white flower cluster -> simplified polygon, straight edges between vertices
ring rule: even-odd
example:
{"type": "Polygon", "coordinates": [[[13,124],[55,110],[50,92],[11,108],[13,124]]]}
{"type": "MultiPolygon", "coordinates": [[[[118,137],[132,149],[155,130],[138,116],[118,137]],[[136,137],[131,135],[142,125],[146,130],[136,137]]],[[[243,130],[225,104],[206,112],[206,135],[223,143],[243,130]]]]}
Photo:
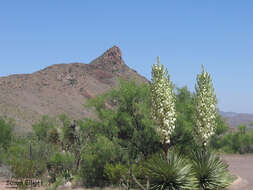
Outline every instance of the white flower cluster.
{"type": "Polygon", "coordinates": [[[205,71],[203,65],[202,67],[202,73],[198,75],[197,76],[197,83],[195,87],[196,91],[196,106],[195,113],[197,138],[199,138],[204,146],[206,146],[209,139],[214,133],[215,132],[216,116],[217,109],[216,108],[217,101],[216,98],[210,75],[205,71]]]}
{"type": "Polygon", "coordinates": [[[162,141],[168,144],[170,143],[170,137],[172,133],[175,128],[176,115],[175,106],[175,97],[173,91],[173,85],[170,80],[167,70],[168,69],[164,70],[164,66],[159,63],[159,56],[156,64],[152,66],[152,81],[151,88],[152,110],[152,115],[155,120],[159,123],[159,127],[157,131],[159,135],[162,139],[162,141]]]}

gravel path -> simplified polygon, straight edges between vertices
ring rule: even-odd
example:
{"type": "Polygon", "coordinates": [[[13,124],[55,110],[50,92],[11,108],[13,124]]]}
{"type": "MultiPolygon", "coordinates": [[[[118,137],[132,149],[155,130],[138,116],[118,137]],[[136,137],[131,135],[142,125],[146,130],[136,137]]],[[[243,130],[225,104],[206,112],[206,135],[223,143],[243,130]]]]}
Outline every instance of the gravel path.
{"type": "Polygon", "coordinates": [[[253,155],[224,155],[223,158],[229,165],[229,169],[232,174],[239,176],[237,180],[234,183],[229,189],[232,190],[253,190],[253,155]]]}

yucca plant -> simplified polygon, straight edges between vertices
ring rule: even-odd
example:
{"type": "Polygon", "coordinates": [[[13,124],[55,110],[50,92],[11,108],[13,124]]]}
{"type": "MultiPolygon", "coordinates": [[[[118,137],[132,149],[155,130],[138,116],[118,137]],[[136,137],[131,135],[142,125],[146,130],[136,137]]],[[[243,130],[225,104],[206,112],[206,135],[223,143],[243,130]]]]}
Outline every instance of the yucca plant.
{"type": "Polygon", "coordinates": [[[155,190],[192,190],[196,189],[197,185],[197,180],[194,173],[193,173],[191,165],[187,160],[173,152],[170,151],[168,154],[167,161],[164,156],[165,155],[156,155],[152,157],[143,164],[143,174],[149,178],[150,182],[150,188],[148,189],[155,190]]]}
{"type": "Polygon", "coordinates": [[[216,190],[223,189],[229,186],[232,182],[232,177],[229,173],[227,169],[228,165],[221,160],[220,157],[213,152],[197,150],[193,152],[192,160],[194,173],[195,173],[196,177],[198,180],[199,189],[204,190],[216,190]]]}

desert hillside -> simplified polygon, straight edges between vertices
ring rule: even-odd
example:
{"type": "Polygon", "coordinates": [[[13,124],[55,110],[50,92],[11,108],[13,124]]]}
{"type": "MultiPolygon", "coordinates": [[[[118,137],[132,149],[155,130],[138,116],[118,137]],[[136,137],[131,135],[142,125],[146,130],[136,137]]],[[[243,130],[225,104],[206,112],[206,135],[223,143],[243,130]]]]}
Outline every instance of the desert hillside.
{"type": "Polygon", "coordinates": [[[117,87],[120,78],[128,80],[134,78],[139,82],[149,82],[145,78],[141,76],[134,70],[128,67],[124,62],[121,51],[116,45],[88,64],[79,63],[63,64],[56,64],[34,73],[30,74],[24,74],[12,75],[0,78],[0,115],[14,118],[18,125],[18,129],[24,129],[28,130],[31,128],[31,124],[40,119],[42,115],[49,115],[54,116],[65,113],[75,119],[78,119],[88,117],[92,117],[92,113],[83,106],[87,100],[112,88],[117,87]]]}

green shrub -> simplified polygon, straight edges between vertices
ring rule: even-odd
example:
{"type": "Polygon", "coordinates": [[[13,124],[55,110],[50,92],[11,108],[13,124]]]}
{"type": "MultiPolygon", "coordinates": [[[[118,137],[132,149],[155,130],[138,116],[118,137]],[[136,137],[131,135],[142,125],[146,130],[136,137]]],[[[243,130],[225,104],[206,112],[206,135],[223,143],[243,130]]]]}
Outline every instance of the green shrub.
{"type": "Polygon", "coordinates": [[[60,141],[59,133],[58,132],[56,128],[51,128],[53,129],[49,129],[47,133],[47,141],[50,143],[54,144],[58,144],[60,141]]]}
{"type": "Polygon", "coordinates": [[[225,153],[223,152],[230,154],[237,153],[231,148],[233,147],[231,147],[227,145],[228,146],[225,146],[221,148],[221,152],[222,152],[225,153]]]}
{"type": "Polygon", "coordinates": [[[117,184],[121,181],[119,180],[122,179],[126,177],[127,177],[128,173],[128,168],[130,168],[125,165],[118,163],[114,165],[112,164],[106,164],[105,167],[104,173],[113,184],[117,184]]]}
{"type": "Polygon", "coordinates": [[[133,80],[129,82],[129,81],[120,80],[119,89],[114,89],[107,93],[102,95],[97,96],[89,100],[88,105],[96,111],[99,121],[93,122],[93,124],[97,130],[97,132],[105,136],[111,140],[116,137],[120,142],[119,144],[128,152],[130,159],[136,159],[139,157],[145,157],[156,152],[161,148],[160,141],[159,137],[155,131],[156,126],[151,118],[151,112],[150,107],[151,103],[150,94],[150,89],[148,84],[139,84],[133,80]]]}
{"type": "Polygon", "coordinates": [[[232,177],[229,173],[227,169],[228,165],[223,162],[222,161],[214,152],[203,152],[198,150],[193,153],[192,161],[193,163],[193,169],[198,180],[198,184],[200,189],[202,190],[206,190],[221,189],[228,187],[232,182],[232,177]]]}
{"type": "Polygon", "coordinates": [[[47,135],[49,130],[55,127],[55,124],[52,118],[50,118],[47,116],[43,116],[41,120],[38,122],[32,125],[32,127],[35,133],[38,138],[38,140],[42,140],[46,141],[47,139],[47,135]]]}
{"type": "Polygon", "coordinates": [[[196,189],[197,181],[192,170],[191,166],[188,162],[187,160],[180,156],[179,156],[174,152],[169,152],[167,161],[164,157],[164,154],[158,155],[156,155],[152,157],[143,164],[143,175],[148,176],[150,180],[150,189],[157,190],[174,190],[179,189],[186,190],[191,190],[196,189]]]}
{"type": "Polygon", "coordinates": [[[24,140],[18,140],[16,143],[11,145],[7,152],[7,155],[8,159],[6,162],[10,167],[14,175],[18,178],[35,177],[39,177],[43,175],[43,174],[46,170],[46,162],[48,158],[48,155],[52,152],[51,147],[50,147],[45,144],[41,142],[31,142],[24,140]]]}
{"type": "Polygon", "coordinates": [[[52,178],[54,178],[57,176],[61,176],[65,178],[66,179],[70,179],[71,177],[71,172],[74,167],[75,160],[73,155],[71,153],[67,152],[62,153],[58,152],[56,152],[52,157],[50,160],[47,164],[47,168],[49,173],[52,178]]]}
{"type": "Polygon", "coordinates": [[[15,158],[11,160],[10,159],[9,163],[11,166],[11,170],[14,175],[15,178],[33,178],[37,177],[36,174],[37,165],[35,161],[27,159],[19,160],[21,159],[15,159],[15,158]]]}
{"type": "Polygon", "coordinates": [[[82,178],[82,182],[87,186],[101,186],[106,185],[107,178],[104,173],[104,169],[106,164],[109,163],[115,163],[120,161],[121,157],[121,152],[122,152],[119,146],[112,141],[107,138],[103,136],[98,136],[96,141],[92,143],[90,143],[86,149],[82,153],[82,159],[81,166],[80,175],[82,178]]]}
{"type": "Polygon", "coordinates": [[[61,177],[57,177],[55,180],[55,183],[52,184],[52,186],[50,186],[47,188],[45,189],[48,190],[54,190],[59,189],[59,186],[63,185],[65,183],[65,179],[64,181],[63,177],[59,176],[61,177]]]}
{"type": "Polygon", "coordinates": [[[6,151],[10,144],[12,139],[13,133],[13,124],[11,120],[7,121],[5,119],[1,118],[0,119],[0,147],[1,147],[6,151]]]}

